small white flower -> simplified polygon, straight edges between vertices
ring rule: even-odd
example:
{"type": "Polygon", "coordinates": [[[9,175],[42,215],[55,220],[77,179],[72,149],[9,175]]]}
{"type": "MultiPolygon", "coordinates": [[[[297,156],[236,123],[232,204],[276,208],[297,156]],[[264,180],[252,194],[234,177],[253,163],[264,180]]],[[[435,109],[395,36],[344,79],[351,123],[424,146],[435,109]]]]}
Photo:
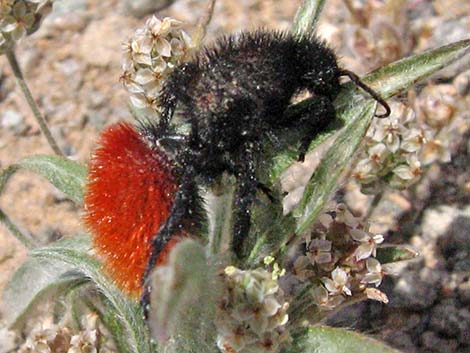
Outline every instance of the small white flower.
{"type": "MultiPolygon", "coordinates": [[[[285,339],[285,326],[288,321],[288,303],[284,301],[284,295],[277,282],[273,277],[272,273],[262,268],[244,271],[229,265],[225,270],[225,280],[226,290],[225,295],[217,313],[217,344],[220,350],[225,353],[240,352],[250,352],[254,350],[258,352],[276,352],[279,346],[285,339]]],[[[271,263],[274,259],[265,258],[266,262],[271,263]]]]}
{"type": "Polygon", "coordinates": [[[359,161],[355,169],[352,174],[353,178],[357,180],[360,184],[367,184],[371,183],[376,180],[377,180],[377,175],[375,166],[368,157],[359,161]]]}
{"type": "Polygon", "coordinates": [[[0,15],[5,15],[12,11],[11,10],[14,0],[0,0],[0,15]]]}
{"type": "Polygon", "coordinates": [[[330,310],[333,309],[339,305],[345,300],[343,296],[339,295],[340,296],[332,296],[330,297],[327,288],[326,290],[322,285],[315,287],[312,292],[313,297],[314,301],[315,304],[324,309],[330,310]]]}
{"type": "Polygon", "coordinates": [[[352,295],[350,288],[348,286],[348,275],[342,268],[338,267],[333,270],[331,274],[331,278],[323,278],[323,282],[330,295],[344,294],[350,296],[352,295]]]}
{"type": "Polygon", "coordinates": [[[315,273],[311,268],[311,264],[310,259],[306,256],[299,256],[294,262],[293,267],[293,271],[292,271],[295,276],[295,277],[301,281],[305,281],[315,275],[315,273]]]}
{"type": "Polygon", "coordinates": [[[164,57],[169,57],[173,54],[171,52],[171,48],[172,48],[170,43],[167,39],[159,37],[155,41],[155,49],[158,54],[164,57]]]}
{"type": "Polygon", "coordinates": [[[130,46],[131,50],[130,52],[132,59],[135,63],[148,66],[152,66],[152,56],[151,58],[152,43],[151,39],[141,33],[138,33],[135,38],[131,41],[130,46]]]}
{"type": "Polygon", "coordinates": [[[371,255],[375,257],[376,253],[377,245],[380,244],[385,240],[382,234],[373,235],[363,230],[357,229],[352,229],[350,232],[351,237],[357,242],[361,243],[357,248],[354,253],[354,255],[357,261],[370,257],[371,255]]]}
{"type": "Polygon", "coordinates": [[[392,116],[381,120],[379,124],[376,128],[373,139],[378,142],[383,142],[388,149],[393,153],[397,152],[400,146],[400,139],[401,133],[404,129],[403,125],[399,121],[396,117],[392,116]]]}
{"type": "Polygon", "coordinates": [[[231,335],[221,336],[220,334],[217,339],[217,345],[220,350],[225,353],[242,352],[245,346],[252,343],[256,341],[257,337],[253,334],[240,325],[231,335]]]}
{"type": "Polygon", "coordinates": [[[411,128],[405,133],[403,137],[403,141],[400,148],[407,152],[416,152],[420,150],[424,145],[431,137],[432,133],[429,129],[423,129],[411,128]]]}
{"type": "Polygon", "coordinates": [[[390,184],[392,187],[401,188],[407,187],[418,180],[422,173],[421,164],[416,154],[410,154],[406,159],[407,164],[400,165],[393,169],[394,176],[392,178],[390,184]]]}
{"type": "Polygon", "coordinates": [[[362,283],[373,284],[377,287],[380,285],[384,276],[384,271],[383,273],[382,267],[379,261],[374,258],[368,258],[366,263],[367,273],[366,273],[361,281],[362,283]]]}
{"type": "Polygon", "coordinates": [[[155,71],[149,68],[140,68],[136,71],[135,76],[135,82],[140,85],[144,86],[150,83],[155,80],[158,76],[155,71]]]}
{"type": "Polygon", "coordinates": [[[97,353],[97,330],[84,330],[80,334],[72,336],[70,341],[71,347],[67,353],[97,353]]]}
{"type": "Polygon", "coordinates": [[[122,44],[123,53],[122,68],[124,72],[121,77],[125,87],[131,94],[131,105],[138,110],[144,109],[146,115],[154,115],[159,112],[159,97],[164,80],[174,69],[178,65],[186,59],[193,46],[190,38],[181,28],[181,22],[167,17],[162,20],[154,16],[146,22],[144,27],[135,31],[133,38],[122,44]]]}
{"type": "Polygon", "coordinates": [[[131,102],[133,106],[139,109],[150,112],[154,111],[154,109],[156,109],[158,105],[158,97],[152,96],[147,96],[145,93],[141,92],[139,93],[133,93],[130,97],[131,102]]]}
{"type": "Polygon", "coordinates": [[[389,152],[386,146],[382,143],[378,143],[368,149],[367,154],[368,152],[369,159],[372,163],[379,167],[383,165],[389,154],[389,152]]]}
{"type": "Polygon", "coordinates": [[[333,220],[332,216],[326,213],[323,213],[319,215],[317,221],[326,229],[328,229],[334,220],[333,220]]]}
{"type": "Polygon", "coordinates": [[[419,103],[427,123],[432,127],[438,129],[448,125],[455,113],[456,109],[455,105],[454,88],[450,85],[431,85],[424,88],[420,95],[419,103]],[[453,88],[449,90],[450,86],[453,88]]]}
{"type": "Polygon", "coordinates": [[[146,30],[154,37],[157,37],[163,34],[161,30],[163,22],[157,17],[154,15],[146,21],[145,26],[146,30]]]}
{"type": "Polygon", "coordinates": [[[53,353],[51,349],[50,345],[54,340],[57,336],[59,332],[59,328],[55,325],[47,323],[40,323],[33,328],[26,341],[22,348],[26,350],[26,351],[31,350],[35,352],[42,353],[53,353]]]}

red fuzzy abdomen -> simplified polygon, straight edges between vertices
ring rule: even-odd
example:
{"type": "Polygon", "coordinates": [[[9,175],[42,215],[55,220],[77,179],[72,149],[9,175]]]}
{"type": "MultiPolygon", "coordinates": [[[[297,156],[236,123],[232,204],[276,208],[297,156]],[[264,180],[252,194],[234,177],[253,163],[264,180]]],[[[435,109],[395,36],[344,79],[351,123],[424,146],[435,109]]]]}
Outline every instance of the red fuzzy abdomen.
{"type": "MultiPolygon", "coordinates": [[[[151,251],[151,241],[169,215],[177,188],[172,165],[163,152],[151,149],[132,125],[128,123],[120,123],[111,126],[101,134],[97,147],[90,161],[88,183],[85,196],[85,222],[93,236],[94,249],[104,258],[105,268],[118,285],[129,294],[139,296],[142,285],[142,279],[151,251]]],[[[157,264],[164,261],[170,248],[175,244],[176,240],[171,240],[160,255],[157,264]]]]}

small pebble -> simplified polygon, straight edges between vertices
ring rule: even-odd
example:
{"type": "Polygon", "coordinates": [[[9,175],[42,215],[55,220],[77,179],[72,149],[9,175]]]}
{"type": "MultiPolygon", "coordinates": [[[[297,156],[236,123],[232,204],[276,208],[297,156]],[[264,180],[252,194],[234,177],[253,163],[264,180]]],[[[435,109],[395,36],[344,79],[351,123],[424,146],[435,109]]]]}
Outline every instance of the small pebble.
{"type": "Polygon", "coordinates": [[[136,17],[142,17],[155,12],[171,5],[175,0],[125,0],[124,3],[126,10],[131,14],[136,17]]]}
{"type": "Polygon", "coordinates": [[[16,135],[22,135],[28,128],[24,118],[18,111],[14,110],[6,110],[1,114],[0,119],[0,126],[11,131],[16,135]]]}

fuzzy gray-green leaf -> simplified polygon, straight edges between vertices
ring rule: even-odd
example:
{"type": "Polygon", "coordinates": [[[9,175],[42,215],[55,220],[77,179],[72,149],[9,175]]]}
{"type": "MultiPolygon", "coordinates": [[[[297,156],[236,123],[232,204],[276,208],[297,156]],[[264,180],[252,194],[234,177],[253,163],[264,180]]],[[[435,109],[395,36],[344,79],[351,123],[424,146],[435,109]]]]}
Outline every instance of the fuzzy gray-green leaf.
{"type": "Polygon", "coordinates": [[[277,254],[281,247],[288,239],[294,235],[295,223],[295,219],[290,215],[283,216],[283,209],[281,201],[283,197],[279,194],[273,194],[275,200],[271,201],[262,202],[254,206],[252,210],[252,215],[253,223],[250,229],[250,233],[245,242],[245,247],[249,249],[247,258],[239,266],[255,266],[260,263],[265,256],[277,254]]]}
{"type": "Polygon", "coordinates": [[[83,165],[63,157],[55,156],[38,155],[25,158],[17,163],[20,167],[34,172],[44,177],[58,189],[68,196],[70,199],[79,204],[83,203],[83,191],[87,175],[87,169],[83,165]]]}
{"type": "Polygon", "coordinates": [[[389,98],[408,89],[417,82],[429,76],[443,68],[451,64],[470,53],[470,39],[460,41],[435,49],[408,57],[395,62],[374,71],[364,77],[363,81],[372,88],[385,99],[389,98]]]}
{"type": "Polygon", "coordinates": [[[84,248],[78,248],[71,246],[66,242],[57,242],[46,247],[31,251],[31,257],[38,259],[46,259],[73,267],[74,271],[81,273],[84,278],[88,278],[98,289],[105,299],[109,304],[108,309],[113,311],[115,320],[109,328],[113,336],[120,334],[122,337],[117,337],[117,341],[122,342],[126,345],[120,347],[121,353],[148,353],[153,352],[148,330],[143,317],[143,314],[138,302],[130,300],[122,291],[118,289],[102,271],[102,264],[88,253],[90,244],[84,248]],[[113,326],[118,332],[112,332],[113,326]]]}
{"type": "Polygon", "coordinates": [[[343,329],[323,326],[317,326],[302,330],[296,334],[293,334],[293,342],[292,346],[282,351],[282,353],[369,353],[398,353],[400,352],[378,341],[366,336],[343,329]]]}
{"type": "Polygon", "coordinates": [[[14,164],[15,165],[10,165],[10,166],[2,170],[0,174],[0,195],[1,195],[8,181],[13,174],[21,168],[18,165],[14,164]]]}
{"type": "Polygon", "coordinates": [[[219,292],[217,275],[214,267],[208,263],[203,246],[196,242],[188,239],[175,246],[170,255],[168,264],[157,268],[152,276],[151,310],[149,314],[149,323],[154,337],[166,340],[165,352],[183,353],[196,352],[217,352],[216,345],[216,329],[214,325],[216,304],[219,292]]]}
{"type": "MultiPolygon", "coordinates": [[[[28,259],[14,274],[4,290],[3,297],[3,302],[9,304],[5,306],[5,319],[9,325],[20,325],[24,317],[34,308],[36,303],[47,296],[47,299],[62,295],[67,288],[71,288],[87,280],[75,271],[73,266],[47,258],[33,258],[28,259]]],[[[75,237],[73,241],[69,240],[60,242],[72,248],[79,249],[90,245],[83,237],[75,237]]]]}
{"type": "MultiPolygon", "coordinates": [[[[25,158],[14,164],[6,168],[0,172],[0,196],[3,191],[9,179],[20,169],[26,169],[42,176],[49,180],[54,186],[67,195],[70,199],[79,204],[83,203],[83,190],[86,178],[87,172],[85,167],[77,163],[63,157],[38,155],[25,158]]],[[[27,247],[32,249],[37,243],[31,238],[27,232],[21,231],[19,227],[10,219],[6,213],[0,210],[0,221],[11,231],[13,235],[27,247]]]]}
{"type": "Polygon", "coordinates": [[[304,0],[298,10],[294,19],[292,28],[292,32],[297,35],[303,35],[310,36],[314,34],[316,27],[318,21],[326,0],[304,0]]]}
{"type": "Polygon", "coordinates": [[[346,125],[339,135],[335,140],[334,144],[328,151],[306,187],[303,197],[299,205],[294,211],[294,216],[298,219],[296,233],[299,234],[303,232],[313,223],[325,204],[329,199],[337,186],[339,177],[352,158],[367,130],[373,117],[373,112],[375,108],[375,103],[369,100],[360,105],[355,109],[351,109],[340,116],[346,121],[346,125]]]}
{"type": "Polygon", "coordinates": [[[73,268],[68,266],[44,259],[30,259],[25,262],[15,273],[5,289],[3,295],[3,302],[9,305],[5,305],[4,318],[10,327],[19,327],[27,317],[31,315],[39,301],[46,299],[53,300],[77,285],[86,281],[82,276],[73,272],[73,268]]]}

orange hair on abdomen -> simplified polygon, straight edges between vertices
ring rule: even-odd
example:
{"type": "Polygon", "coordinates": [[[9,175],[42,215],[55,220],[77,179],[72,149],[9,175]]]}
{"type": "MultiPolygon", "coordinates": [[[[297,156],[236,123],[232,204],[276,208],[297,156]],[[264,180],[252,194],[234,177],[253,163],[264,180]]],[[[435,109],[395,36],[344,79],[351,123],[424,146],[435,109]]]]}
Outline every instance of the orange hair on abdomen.
{"type": "MultiPolygon", "coordinates": [[[[84,220],[92,235],[94,248],[104,260],[105,270],[123,290],[133,296],[137,296],[141,293],[143,275],[151,252],[152,240],[170,214],[177,187],[172,165],[165,153],[157,149],[153,149],[130,123],[118,123],[107,128],[101,135],[89,165],[89,173],[85,196],[85,213],[84,220]]],[[[174,237],[158,257],[157,264],[165,261],[170,248],[178,241],[174,237]]]]}

